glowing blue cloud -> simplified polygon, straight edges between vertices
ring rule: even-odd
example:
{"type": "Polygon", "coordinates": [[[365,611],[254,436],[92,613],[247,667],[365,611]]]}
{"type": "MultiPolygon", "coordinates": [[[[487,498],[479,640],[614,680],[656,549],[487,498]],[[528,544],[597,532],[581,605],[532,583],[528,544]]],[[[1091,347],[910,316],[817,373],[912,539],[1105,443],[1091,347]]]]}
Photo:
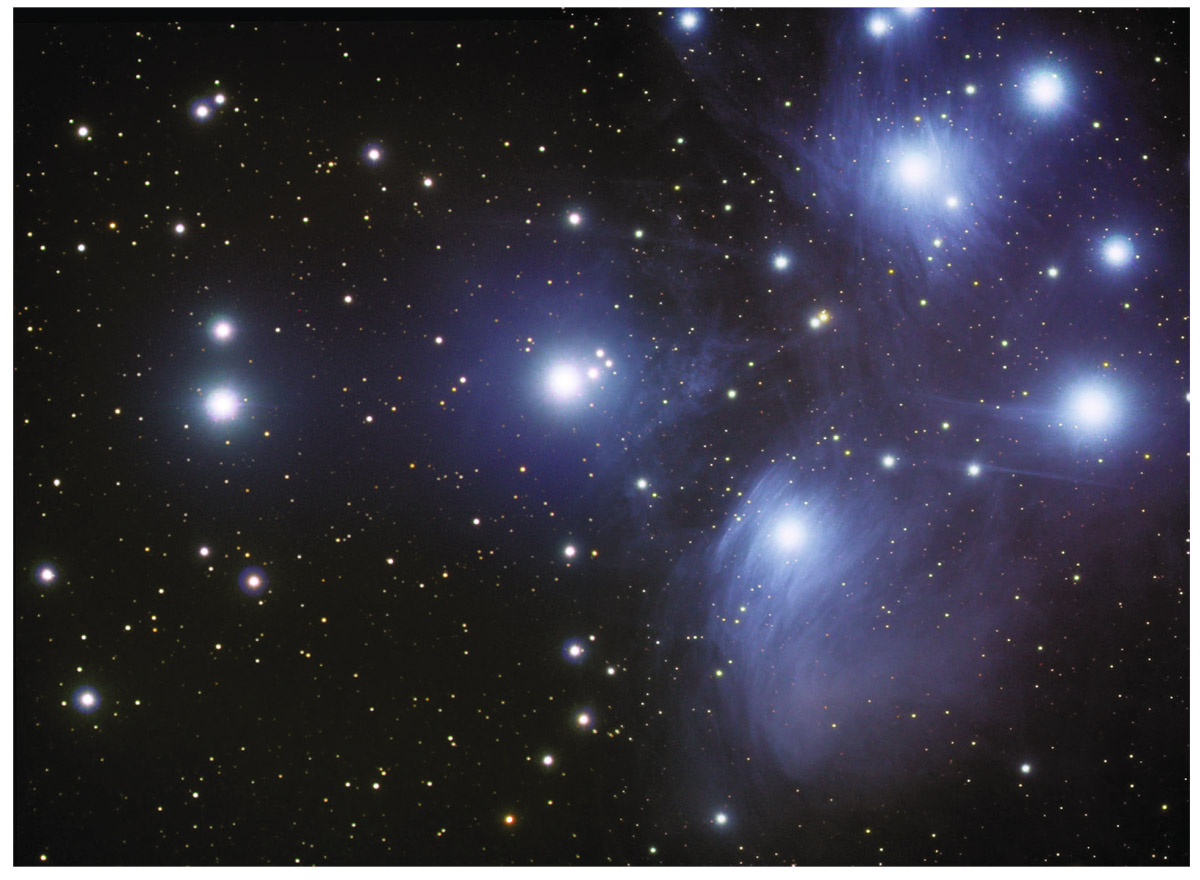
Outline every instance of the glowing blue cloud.
{"type": "MultiPolygon", "coordinates": [[[[911,498],[901,503],[895,495],[901,475],[882,484],[847,481],[850,466],[839,461],[831,471],[774,465],[739,499],[714,543],[679,579],[690,586],[670,613],[686,613],[685,608],[707,609],[703,661],[693,655],[696,678],[714,701],[714,724],[758,762],[791,780],[814,778],[837,766],[839,782],[883,779],[908,758],[928,760],[928,727],[910,723],[919,715],[924,725],[961,724],[983,693],[977,665],[979,626],[994,625],[994,613],[980,588],[980,560],[995,547],[990,535],[972,535],[975,546],[954,561],[927,558],[928,540],[912,530],[911,498]],[[938,643],[931,652],[925,634],[938,643]]],[[[959,514],[947,509],[945,522],[959,514]]]]}

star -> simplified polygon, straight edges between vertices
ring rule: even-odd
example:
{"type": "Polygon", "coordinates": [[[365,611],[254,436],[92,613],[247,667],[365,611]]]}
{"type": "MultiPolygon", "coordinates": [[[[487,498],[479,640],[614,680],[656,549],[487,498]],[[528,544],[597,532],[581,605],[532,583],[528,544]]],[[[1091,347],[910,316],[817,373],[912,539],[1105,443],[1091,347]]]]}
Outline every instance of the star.
{"type": "Polygon", "coordinates": [[[240,404],[238,396],[231,390],[223,388],[215,391],[209,396],[206,402],[206,408],[210,417],[215,421],[229,421],[236,417],[240,404]]]}
{"type": "Polygon", "coordinates": [[[1115,407],[1111,395],[1098,385],[1088,385],[1074,391],[1069,402],[1069,413],[1076,422],[1076,427],[1091,429],[1103,428],[1113,421],[1115,414],[1115,407]]]}
{"type": "Polygon", "coordinates": [[[933,180],[935,169],[933,161],[924,154],[916,153],[909,153],[902,157],[897,166],[897,172],[900,182],[909,189],[922,189],[933,180]]]}
{"type": "Polygon", "coordinates": [[[100,695],[96,689],[90,686],[84,686],[77,689],[72,696],[72,702],[77,710],[88,715],[98,709],[101,703],[101,699],[100,695]]]}
{"type": "Polygon", "coordinates": [[[46,564],[36,568],[35,577],[38,583],[45,586],[51,585],[57,580],[58,576],[57,570],[51,565],[46,564]]]}
{"type": "Polygon", "coordinates": [[[784,551],[790,551],[798,549],[804,544],[807,538],[806,531],[800,521],[794,518],[785,518],[777,524],[774,536],[777,545],[784,551]]]}
{"type": "Polygon", "coordinates": [[[782,270],[787,268],[789,264],[789,258],[784,255],[778,255],[773,259],[774,267],[778,270],[782,270]]]}
{"type": "Polygon", "coordinates": [[[696,28],[699,22],[699,17],[697,13],[691,10],[683,12],[680,16],[679,21],[682,28],[686,30],[692,30],[696,28]]]}
{"type": "Polygon", "coordinates": [[[884,468],[891,469],[895,467],[896,463],[896,458],[891,455],[886,455],[880,460],[884,468]]]}
{"type": "Polygon", "coordinates": [[[265,571],[259,567],[251,566],[242,570],[238,577],[238,585],[242,592],[250,596],[257,596],[262,594],[266,589],[268,582],[265,571]]]}
{"type": "Polygon", "coordinates": [[[1102,251],[1105,260],[1112,266],[1121,267],[1129,263],[1134,256],[1133,244],[1127,237],[1117,235],[1108,238],[1103,242],[1102,251]]]}
{"type": "Polygon", "coordinates": [[[234,333],[234,328],[231,322],[227,320],[221,319],[213,323],[211,330],[212,337],[219,342],[225,342],[231,339],[234,333]]]}
{"type": "Polygon", "coordinates": [[[1037,106],[1045,108],[1052,107],[1058,104],[1064,95],[1064,86],[1057,73],[1049,72],[1040,72],[1032,77],[1028,82],[1028,87],[1031,100],[1037,106]]]}
{"type": "Polygon", "coordinates": [[[891,27],[890,23],[886,17],[879,15],[874,15],[867,21],[867,29],[872,36],[878,37],[882,37],[891,27]]]}
{"type": "Polygon", "coordinates": [[[567,363],[560,363],[551,367],[547,376],[547,386],[552,396],[557,400],[564,401],[579,397],[583,386],[581,375],[575,367],[567,363]]]}

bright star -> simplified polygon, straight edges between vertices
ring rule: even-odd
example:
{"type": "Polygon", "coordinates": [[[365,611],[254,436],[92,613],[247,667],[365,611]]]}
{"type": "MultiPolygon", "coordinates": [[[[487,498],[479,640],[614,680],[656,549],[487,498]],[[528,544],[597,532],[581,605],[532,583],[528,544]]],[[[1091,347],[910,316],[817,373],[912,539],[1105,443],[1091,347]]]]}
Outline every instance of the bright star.
{"type": "Polygon", "coordinates": [[[568,559],[576,557],[577,550],[574,545],[569,545],[563,549],[563,555],[568,559]]]}
{"type": "Polygon", "coordinates": [[[368,162],[374,164],[379,162],[382,158],[382,150],[377,146],[369,146],[364,150],[364,155],[368,162]]]}
{"type": "Polygon", "coordinates": [[[219,320],[212,325],[211,334],[215,340],[222,342],[227,341],[232,337],[234,330],[233,326],[228,320],[219,320]]]}
{"type": "Polygon", "coordinates": [[[86,137],[89,133],[89,129],[85,126],[80,126],[77,132],[80,137],[86,137]]]}
{"type": "Polygon", "coordinates": [[[679,17],[680,25],[686,30],[692,30],[699,24],[699,16],[693,11],[686,11],[679,17]]]}
{"type": "Polygon", "coordinates": [[[950,196],[946,198],[945,203],[947,207],[953,209],[958,207],[959,203],[959,199],[955,196],[950,196]]]}
{"type": "Polygon", "coordinates": [[[570,225],[574,226],[578,226],[581,224],[582,220],[581,214],[577,212],[573,212],[568,215],[567,219],[570,225]]]}
{"type": "Polygon", "coordinates": [[[715,823],[718,825],[724,825],[728,822],[728,817],[723,813],[718,813],[714,818],[715,823]]]}
{"type": "Polygon", "coordinates": [[[774,259],[774,265],[776,269],[781,270],[786,269],[789,264],[789,260],[787,256],[783,255],[777,255],[774,259]]]}
{"type": "Polygon", "coordinates": [[[266,589],[268,581],[265,571],[258,567],[252,566],[242,570],[238,577],[238,585],[242,592],[250,596],[257,596],[262,594],[266,589]]]}
{"type": "Polygon", "coordinates": [[[881,461],[883,467],[890,469],[894,467],[896,463],[896,458],[891,455],[885,455],[881,461]]]}
{"type": "Polygon", "coordinates": [[[967,474],[972,477],[978,476],[981,472],[981,467],[975,463],[971,463],[967,468],[967,474]]]}
{"type": "Polygon", "coordinates": [[[787,551],[796,550],[804,544],[807,536],[805,530],[799,521],[789,518],[781,521],[777,524],[774,536],[776,542],[780,549],[787,551]]]}
{"type": "Polygon", "coordinates": [[[101,700],[99,693],[93,688],[89,686],[85,686],[76,690],[72,697],[72,701],[76,709],[84,713],[92,713],[99,707],[101,700]]]}
{"type": "Polygon", "coordinates": [[[206,403],[206,407],[211,418],[217,421],[226,421],[234,418],[240,405],[240,401],[235,393],[228,389],[219,389],[209,396],[206,403]]]}
{"type": "Polygon", "coordinates": [[[206,546],[199,547],[199,556],[207,558],[210,554],[210,548],[206,546]]]}
{"type": "Polygon", "coordinates": [[[186,226],[182,223],[177,223],[174,228],[174,230],[177,234],[181,234],[186,231],[186,226]]]}
{"type": "Polygon", "coordinates": [[[587,650],[580,642],[572,640],[567,642],[564,646],[563,651],[564,656],[570,661],[577,662],[581,660],[587,650]]]}
{"type": "Polygon", "coordinates": [[[890,28],[890,23],[884,16],[876,15],[870,18],[867,23],[867,29],[874,37],[882,37],[890,28]]]}
{"type": "Polygon", "coordinates": [[[551,393],[555,398],[565,401],[579,396],[583,386],[582,378],[578,370],[570,364],[560,363],[550,369],[547,379],[547,385],[551,393]]]}
{"type": "Polygon", "coordinates": [[[1046,271],[1047,276],[1051,278],[1055,278],[1059,275],[1059,270],[1055,267],[1051,266],[1046,271]]]}
{"type": "Polygon", "coordinates": [[[576,717],[576,725],[582,728],[587,728],[591,726],[592,722],[591,716],[587,713],[583,712],[576,717]]]}
{"type": "Polygon", "coordinates": [[[1099,428],[1110,424],[1115,414],[1115,407],[1110,395],[1098,387],[1090,386],[1079,390],[1072,397],[1070,403],[1070,411],[1072,415],[1079,423],[1076,427],[1093,428],[1099,428]]]}
{"type": "Polygon", "coordinates": [[[1123,236],[1112,236],[1105,240],[1103,247],[1103,254],[1106,261],[1111,265],[1120,267],[1126,265],[1134,256],[1133,246],[1129,239],[1123,236]]]}
{"type": "Polygon", "coordinates": [[[647,478],[639,478],[636,483],[636,485],[639,490],[643,490],[647,489],[649,484],[647,478]]]}
{"type": "Polygon", "coordinates": [[[1028,82],[1029,93],[1033,102],[1037,105],[1043,107],[1050,107],[1058,103],[1064,94],[1064,85],[1056,73],[1044,72],[1035,75],[1028,82]]]}
{"type": "Polygon", "coordinates": [[[52,584],[57,580],[58,574],[56,570],[53,566],[47,564],[39,567],[36,571],[36,578],[39,584],[48,585],[52,584]]]}
{"type": "Polygon", "coordinates": [[[935,170],[931,161],[921,154],[909,154],[901,159],[898,165],[899,178],[904,185],[911,188],[918,188],[924,186],[931,181],[935,170]]]}
{"type": "Polygon", "coordinates": [[[553,756],[546,754],[542,759],[543,765],[548,767],[553,765],[554,761],[553,756]]]}
{"type": "Polygon", "coordinates": [[[1021,773],[1026,775],[1030,773],[1032,769],[1031,765],[1027,763],[1021,765],[1020,769],[1021,773]]]}

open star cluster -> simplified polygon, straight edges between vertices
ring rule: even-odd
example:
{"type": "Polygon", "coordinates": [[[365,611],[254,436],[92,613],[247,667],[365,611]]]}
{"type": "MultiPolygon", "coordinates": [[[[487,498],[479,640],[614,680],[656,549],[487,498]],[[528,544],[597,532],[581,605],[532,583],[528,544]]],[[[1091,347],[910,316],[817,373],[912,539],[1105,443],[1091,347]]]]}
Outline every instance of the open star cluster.
{"type": "Polygon", "coordinates": [[[14,14],[14,864],[56,866],[942,865],[1188,865],[1189,107],[1189,12],[1181,9],[660,9],[408,10],[18,10],[14,14]]]}

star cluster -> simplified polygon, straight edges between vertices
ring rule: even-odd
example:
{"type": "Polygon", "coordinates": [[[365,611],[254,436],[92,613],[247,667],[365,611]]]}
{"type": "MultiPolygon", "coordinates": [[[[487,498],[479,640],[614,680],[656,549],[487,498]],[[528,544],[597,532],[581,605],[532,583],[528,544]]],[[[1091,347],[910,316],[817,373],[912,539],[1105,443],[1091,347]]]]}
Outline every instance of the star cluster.
{"type": "Polygon", "coordinates": [[[114,13],[17,9],[14,38],[14,863],[24,865],[734,865],[1188,865],[1188,114],[1188,16],[1185,10],[682,9],[462,11],[306,10],[271,16],[226,10],[114,13]]]}

